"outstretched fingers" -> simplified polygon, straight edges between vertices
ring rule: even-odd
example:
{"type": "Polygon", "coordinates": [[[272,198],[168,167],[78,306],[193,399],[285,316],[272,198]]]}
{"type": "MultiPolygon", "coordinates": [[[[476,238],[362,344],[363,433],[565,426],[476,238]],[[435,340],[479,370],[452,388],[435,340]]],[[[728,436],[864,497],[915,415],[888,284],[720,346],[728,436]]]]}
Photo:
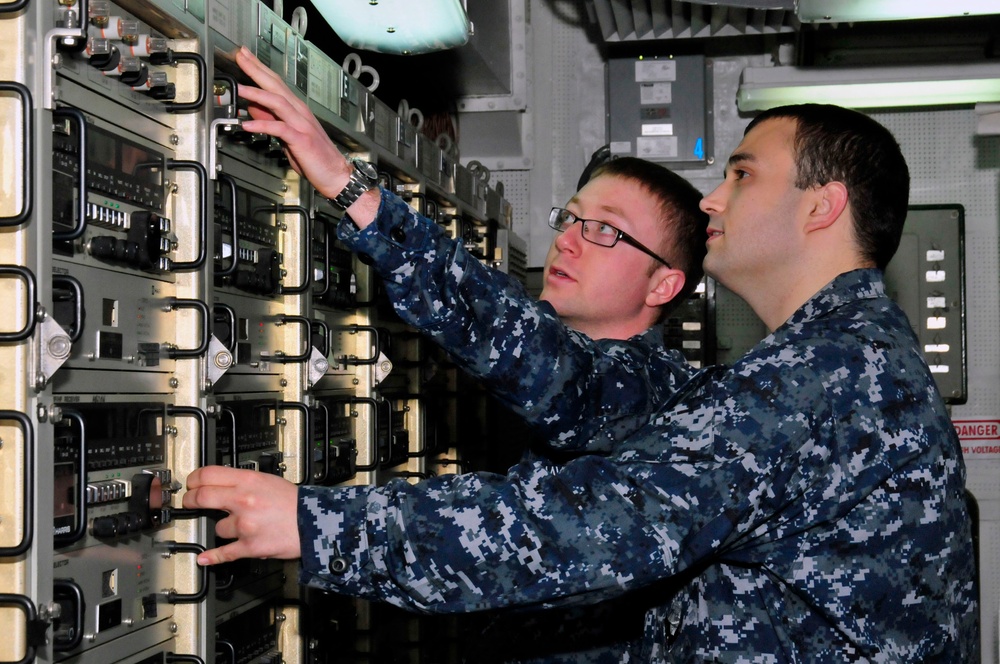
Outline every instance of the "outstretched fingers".
{"type": "Polygon", "coordinates": [[[276,72],[265,66],[243,46],[237,55],[237,63],[258,87],[240,86],[239,93],[242,97],[259,105],[279,119],[300,125],[299,129],[303,131],[307,128],[322,132],[322,127],[309,109],[307,104],[294,93],[276,72]]]}
{"type": "Polygon", "coordinates": [[[340,182],[349,175],[350,168],[343,156],[305,102],[292,92],[279,75],[272,71],[243,47],[237,54],[237,63],[258,87],[240,86],[240,95],[249,102],[250,120],[243,122],[243,127],[247,132],[267,134],[281,141],[292,166],[298,173],[308,179],[321,195],[335,195],[340,188],[331,183],[340,182]]]}

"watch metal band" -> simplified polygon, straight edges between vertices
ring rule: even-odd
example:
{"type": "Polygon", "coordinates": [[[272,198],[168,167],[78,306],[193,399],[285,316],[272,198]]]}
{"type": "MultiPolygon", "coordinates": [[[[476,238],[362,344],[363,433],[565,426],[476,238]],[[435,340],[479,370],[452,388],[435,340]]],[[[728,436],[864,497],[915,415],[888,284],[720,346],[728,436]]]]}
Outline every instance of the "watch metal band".
{"type": "Polygon", "coordinates": [[[350,160],[354,168],[346,185],[335,197],[329,200],[341,209],[345,210],[367,191],[378,185],[377,173],[372,165],[360,159],[355,158],[350,160]]]}

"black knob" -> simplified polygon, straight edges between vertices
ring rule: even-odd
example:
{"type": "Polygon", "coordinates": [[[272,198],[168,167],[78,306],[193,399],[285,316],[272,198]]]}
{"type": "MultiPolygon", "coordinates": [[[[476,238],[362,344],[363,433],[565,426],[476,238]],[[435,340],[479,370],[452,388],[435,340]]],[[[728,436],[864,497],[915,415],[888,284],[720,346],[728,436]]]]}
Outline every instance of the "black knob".
{"type": "Polygon", "coordinates": [[[127,512],[122,515],[125,519],[126,527],[129,533],[135,533],[142,529],[142,521],[141,516],[132,512],[127,512]]]}
{"type": "Polygon", "coordinates": [[[117,68],[121,59],[121,55],[117,48],[112,47],[109,53],[105,54],[91,56],[89,61],[92,66],[102,71],[111,71],[117,68]]]}
{"type": "Polygon", "coordinates": [[[92,533],[95,537],[102,538],[113,538],[118,536],[118,522],[116,518],[112,516],[96,517],[92,525],[92,533]]]}

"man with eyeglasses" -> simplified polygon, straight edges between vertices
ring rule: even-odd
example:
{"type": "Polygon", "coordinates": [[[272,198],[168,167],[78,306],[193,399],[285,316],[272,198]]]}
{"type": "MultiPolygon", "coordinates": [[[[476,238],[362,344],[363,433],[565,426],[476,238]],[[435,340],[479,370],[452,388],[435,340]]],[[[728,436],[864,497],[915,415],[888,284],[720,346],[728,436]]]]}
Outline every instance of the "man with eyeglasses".
{"type": "MultiPolygon", "coordinates": [[[[658,598],[645,617],[643,636],[618,652],[620,662],[974,662],[978,657],[977,588],[961,451],[954,429],[904,313],[886,296],[881,274],[899,244],[906,212],[910,176],[899,146],[888,130],[863,114],[832,106],[806,105],[773,109],[754,118],[727,164],[724,182],[701,202],[710,219],[705,269],[746,300],[772,333],[732,366],[707,368],[667,397],[611,422],[577,423],[551,444],[583,453],[564,464],[526,460],[503,477],[480,473],[440,477],[413,485],[398,481],[380,487],[298,488],[273,477],[252,478],[233,469],[202,469],[189,476],[184,506],[227,509],[217,533],[238,541],[198,556],[203,565],[245,556],[302,557],[301,582],[428,612],[474,611],[509,606],[537,608],[599,602],[611,598],[658,598]],[[296,528],[285,522],[292,512],[300,518],[296,528]]],[[[329,189],[348,178],[342,167],[328,165],[336,150],[275,75],[246,69],[263,90],[246,95],[257,107],[250,129],[280,136],[298,159],[310,159],[306,175],[329,189]]],[[[507,360],[461,347],[463,325],[476,314],[458,311],[458,320],[437,320],[453,351],[490,374],[494,360],[513,370],[508,379],[515,382],[565,352],[558,345],[524,354],[523,339],[512,339],[507,360]]],[[[602,392],[617,389],[619,373],[605,378],[579,366],[580,388],[548,398],[602,402],[602,392]]],[[[352,218],[375,218],[381,198],[366,194],[348,210],[352,218]]],[[[478,329],[465,328],[465,344],[479,347],[478,329]]],[[[569,207],[582,220],[598,216],[569,207]]]]}
{"type": "Polygon", "coordinates": [[[553,241],[545,261],[542,299],[554,307],[565,324],[595,339],[626,339],[646,331],[675,303],[683,302],[693,291],[700,277],[700,261],[704,254],[700,234],[702,226],[700,215],[693,212],[692,201],[701,195],[684,180],[660,166],[630,157],[613,161],[598,168],[589,181],[568,203],[568,209],[552,208],[548,225],[560,233],[553,241]],[[677,255],[678,270],[670,262],[632,235],[655,238],[658,251],[677,255]],[[626,250],[607,251],[627,244],[626,250]]]}

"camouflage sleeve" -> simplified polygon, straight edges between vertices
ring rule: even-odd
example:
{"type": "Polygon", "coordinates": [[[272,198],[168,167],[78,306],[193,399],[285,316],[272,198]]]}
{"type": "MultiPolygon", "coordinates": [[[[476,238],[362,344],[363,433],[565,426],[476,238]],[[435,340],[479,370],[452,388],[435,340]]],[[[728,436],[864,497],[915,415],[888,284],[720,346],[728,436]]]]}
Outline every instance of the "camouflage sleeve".
{"type": "Polygon", "coordinates": [[[609,451],[615,438],[643,421],[632,413],[648,413],[694,373],[680,353],[665,350],[656,330],[628,341],[594,340],[566,328],[547,303],[534,301],[517,281],[482,264],[466,250],[461,242],[449,239],[438,225],[419,215],[394,194],[384,191],[377,221],[361,232],[346,218],[337,226],[338,237],[354,251],[368,258],[382,278],[394,307],[403,320],[425,333],[450,353],[459,364],[538,430],[539,437],[561,450],[609,451]]]}
{"type": "Polygon", "coordinates": [[[334,592],[380,600],[421,612],[453,612],[517,606],[535,608],[605,600],[642,587],[661,594],[664,604],[646,617],[647,640],[677,661],[751,661],[757,656],[813,661],[910,660],[973,661],[979,642],[973,548],[960,444],[904,314],[886,298],[871,270],[845,274],[731,368],[714,367],[700,374],[702,382],[680,394],[607,455],[583,455],[564,464],[526,458],[505,476],[484,473],[441,476],[413,485],[398,479],[380,487],[299,488],[298,520],[302,559],[301,582],[334,592]]]}
{"type": "MultiPolygon", "coordinates": [[[[809,462],[792,466],[786,458],[752,459],[752,455],[718,456],[731,442],[715,437],[715,418],[720,402],[712,396],[689,407],[622,443],[614,456],[584,455],[563,465],[540,459],[524,460],[504,476],[487,473],[440,476],[413,485],[398,479],[381,486],[334,489],[302,486],[299,491],[299,530],[303,555],[300,582],[334,592],[378,600],[421,612],[460,612],[509,607],[545,607],[598,602],[662,581],[713,556],[761,523],[779,524],[781,519],[766,519],[760,511],[792,504],[782,487],[768,487],[769,496],[733,488],[769,486],[774,467],[794,467],[804,483],[814,483],[809,462]],[[698,473],[687,465],[671,463],[688,445],[710,453],[699,461],[698,473]],[[681,428],[693,430],[689,440],[681,434],[681,428]]],[[[814,424],[802,422],[800,443],[814,424]]],[[[793,444],[786,454],[798,454],[793,444]]]]}
{"type": "Polygon", "coordinates": [[[517,479],[483,473],[443,476],[413,485],[397,479],[383,486],[334,489],[305,486],[299,488],[299,526],[303,555],[299,582],[333,592],[386,602],[411,610],[436,613],[463,612],[515,606],[545,606],[594,602],[618,595],[635,585],[671,574],[675,566],[679,540],[672,531],[658,528],[641,504],[642,496],[612,464],[590,455],[590,467],[577,469],[588,485],[565,481],[553,468],[536,464],[517,479]]]}

